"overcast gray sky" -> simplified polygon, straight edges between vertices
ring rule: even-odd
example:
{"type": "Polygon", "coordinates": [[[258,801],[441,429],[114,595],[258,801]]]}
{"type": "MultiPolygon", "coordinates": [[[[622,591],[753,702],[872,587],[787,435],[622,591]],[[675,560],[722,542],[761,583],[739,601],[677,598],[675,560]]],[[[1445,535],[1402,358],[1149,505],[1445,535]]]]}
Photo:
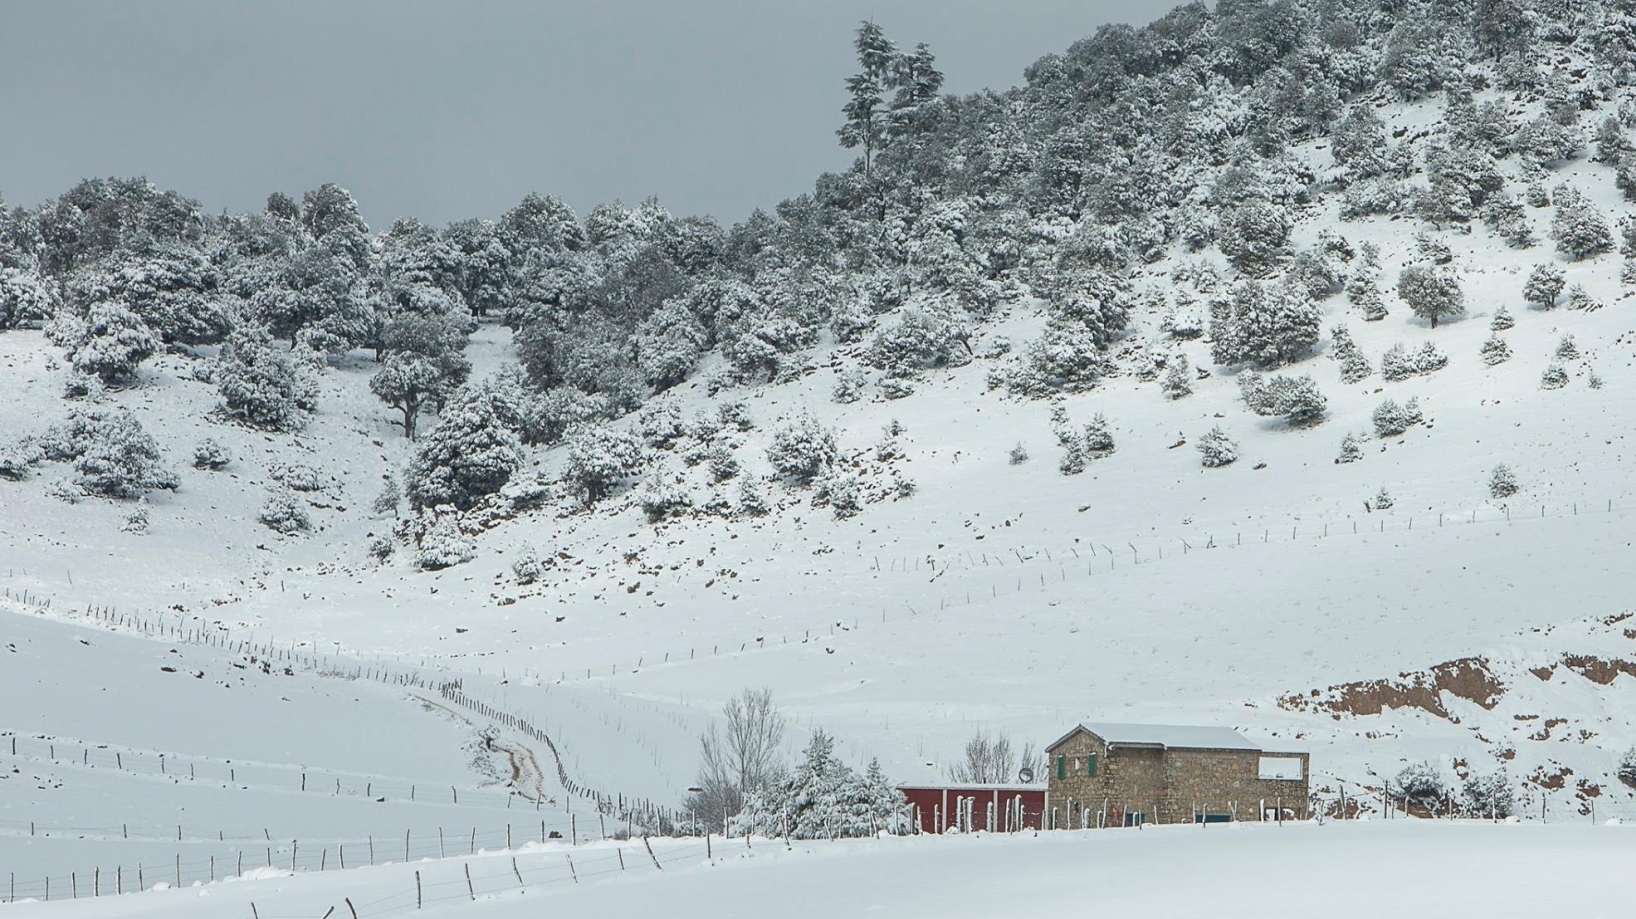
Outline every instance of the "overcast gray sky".
{"type": "Polygon", "coordinates": [[[258,209],[273,189],[296,194],[329,180],[351,188],[373,226],[409,213],[436,224],[471,216],[496,217],[530,190],[557,194],[582,213],[597,201],[658,196],[676,213],[710,213],[727,223],[810,187],[818,172],[843,168],[853,155],[835,142],[856,21],[872,16],[900,46],[929,42],[956,93],[1016,84],[1025,66],[1112,21],[1148,21],[1175,0],[837,0],[603,0],[599,2],[366,0],[83,2],[79,0],[0,0],[0,194],[9,205],[35,205],[88,176],[139,174],[198,199],[211,211],[258,209]]]}

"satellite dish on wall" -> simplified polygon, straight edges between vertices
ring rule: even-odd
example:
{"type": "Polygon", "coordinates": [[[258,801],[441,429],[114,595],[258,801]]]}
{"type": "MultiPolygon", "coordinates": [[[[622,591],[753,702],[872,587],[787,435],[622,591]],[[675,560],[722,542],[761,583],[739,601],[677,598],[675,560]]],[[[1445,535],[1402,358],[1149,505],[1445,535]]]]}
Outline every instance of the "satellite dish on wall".
{"type": "Polygon", "coordinates": [[[1034,782],[1034,772],[1032,768],[1028,766],[1024,766],[1019,770],[1018,777],[1019,782],[1023,784],[1028,784],[1034,782]]]}

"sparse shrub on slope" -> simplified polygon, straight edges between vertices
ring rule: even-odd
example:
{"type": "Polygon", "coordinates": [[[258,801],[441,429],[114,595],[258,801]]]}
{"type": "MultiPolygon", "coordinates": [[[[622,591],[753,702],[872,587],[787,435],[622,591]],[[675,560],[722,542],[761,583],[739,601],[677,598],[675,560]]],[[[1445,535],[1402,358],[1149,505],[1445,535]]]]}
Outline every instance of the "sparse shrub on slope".
{"type": "Polygon", "coordinates": [[[207,438],[195,447],[193,463],[195,468],[217,471],[226,467],[232,460],[231,451],[224,445],[212,438],[207,438]]]}
{"type": "Polygon", "coordinates": [[[1201,454],[1203,466],[1213,468],[1229,465],[1238,459],[1238,444],[1217,425],[1200,437],[1196,447],[1201,454]]]}
{"type": "Polygon", "coordinates": [[[305,502],[293,491],[283,486],[271,489],[266,500],[258,513],[258,520],[265,526],[281,534],[290,535],[310,530],[312,525],[305,502]]]}
{"type": "Polygon", "coordinates": [[[768,459],[777,473],[802,485],[807,485],[831,467],[838,455],[835,432],[823,425],[810,415],[803,415],[777,429],[767,450],[768,459]]]}

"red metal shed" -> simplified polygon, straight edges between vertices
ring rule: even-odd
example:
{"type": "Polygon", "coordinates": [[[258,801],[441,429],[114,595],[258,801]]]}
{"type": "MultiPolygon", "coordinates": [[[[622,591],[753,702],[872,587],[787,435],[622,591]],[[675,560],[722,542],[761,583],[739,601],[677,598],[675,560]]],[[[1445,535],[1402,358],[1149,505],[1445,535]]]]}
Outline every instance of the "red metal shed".
{"type": "Polygon", "coordinates": [[[942,833],[953,829],[964,831],[1014,832],[1043,827],[1042,817],[1048,807],[1048,794],[1046,785],[998,784],[966,784],[908,785],[897,786],[910,805],[910,825],[919,833],[942,833]]]}

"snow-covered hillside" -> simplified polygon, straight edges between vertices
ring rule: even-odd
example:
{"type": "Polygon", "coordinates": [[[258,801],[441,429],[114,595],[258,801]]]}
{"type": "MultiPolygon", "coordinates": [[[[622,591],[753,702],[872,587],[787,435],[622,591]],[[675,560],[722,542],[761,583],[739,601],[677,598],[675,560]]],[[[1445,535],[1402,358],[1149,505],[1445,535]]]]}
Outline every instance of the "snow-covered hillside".
{"type": "MultiPolygon", "coordinates": [[[[699,739],[741,689],[765,686],[794,723],[789,750],[822,727],[854,767],[876,758],[894,780],[947,779],[977,730],[1042,745],[1082,719],[1230,725],[1270,747],[1310,749],[1319,809],[1378,815],[1401,806],[1390,783],[1421,762],[1451,790],[1494,776],[1528,822],[1636,819],[1636,734],[1635,459],[1636,293],[1636,101],[1612,11],[1537,10],[1538,45],[1519,50],[1470,21],[1445,62],[1403,39],[1432,21],[1300,3],[1182,10],[1138,36],[1176,52],[1149,66],[1112,31],[1031,68],[1028,87],[991,98],[903,102],[873,162],[729,231],[649,204],[600,208],[583,221],[534,195],[498,222],[369,232],[340,188],[269,201],[268,214],[212,218],[155,244],[175,201],[150,188],[84,185],[50,208],[11,214],[0,270],[0,411],[0,696],[0,784],[0,868],[30,879],[174,862],[173,881],[330,860],[405,859],[614,836],[683,803],[698,780],[699,739]],[[1305,15],[1280,66],[1254,66],[1242,20],[1305,15]],[[1405,75],[1404,54],[1437,73],[1426,86],[1405,75]],[[1156,98],[1174,109],[1132,119],[1130,107],[1156,98]]],[[[976,856],[929,843],[892,852],[903,863],[976,856]]]]}

